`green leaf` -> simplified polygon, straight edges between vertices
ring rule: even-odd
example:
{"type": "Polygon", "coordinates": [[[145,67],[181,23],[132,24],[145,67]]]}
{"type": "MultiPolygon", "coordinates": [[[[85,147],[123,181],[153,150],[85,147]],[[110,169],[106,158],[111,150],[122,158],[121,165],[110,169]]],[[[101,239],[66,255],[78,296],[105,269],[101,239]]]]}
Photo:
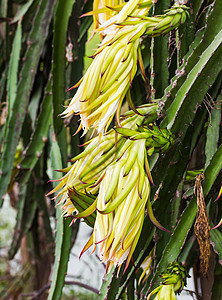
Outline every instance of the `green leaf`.
{"type": "MultiPolygon", "coordinates": [[[[46,242],[48,246],[48,249],[51,249],[51,253],[55,252],[54,251],[54,238],[51,226],[51,219],[49,213],[51,212],[49,211],[47,206],[48,204],[46,200],[45,194],[44,187],[42,184],[41,178],[37,177],[39,178],[38,183],[37,190],[36,195],[37,193],[36,201],[38,205],[39,214],[43,217],[44,227],[46,242]]],[[[41,171],[42,171],[41,167],[40,170],[41,171]]]]}
{"type": "Polygon", "coordinates": [[[55,14],[54,25],[53,48],[53,72],[52,70],[53,78],[53,100],[54,126],[56,135],[58,135],[61,131],[64,126],[63,119],[58,116],[63,110],[65,99],[65,88],[66,90],[65,81],[65,70],[66,66],[65,49],[67,38],[66,33],[67,35],[67,30],[69,18],[71,14],[73,5],[75,2],[75,0],[58,0],[57,2],[55,14]]]}
{"type": "Polygon", "coordinates": [[[22,19],[24,15],[25,15],[29,8],[32,4],[35,1],[33,0],[29,0],[28,2],[20,6],[18,10],[17,11],[16,15],[14,16],[12,21],[10,22],[13,23],[14,23],[22,19]]]}
{"type": "Polygon", "coordinates": [[[48,139],[48,134],[50,126],[52,123],[52,108],[51,79],[47,86],[41,108],[36,127],[31,137],[30,142],[25,152],[24,157],[19,166],[20,171],[17,177],[18,181],[23,184],[27,182],[30,176],[32,171],[39,159],[42,153],[44,146],[48,139]]]}
{"type": "Polygon", "coordinates": [[[3,95],[5,91],[6,83],[7,75],[8,71],[8,67],[6,67],[5,70],[4,69],[1,75],[0,84],[0,98],[3,99],[3,95]]]}
{"type": "MultiPolygon", "coordinates": [[[[43,86],[40,83],[39,86],[35,89],[34,90],[30,100],[30,103],[28,107],[28,111],[26,117],[29,117],[29,120],[31,124],[31,130],[35,129],[36,118],[39,110],[40,102],[42,99],[43,86]]],[[[25,125],[24,123],[23,127],[23,129],[25,125]]]]}
{"type": "MultiPolygon", "coordinates": [[[[2,103],[1,107],[2,113],[1,111],[0,122],[0,142],[1,144],[4,136],[4,132],[6,124],[6,118],[7,118],[6,114],[3,113],[3,111],[7,112],[7,109],[6,102],[4,106],[2,103]]],[[[6,86],[6,81],[8,69],[8,67],[7,66],[3,72],[2,71],[0,82],[0,99],[3,99],[3,95],[5,94],[6,86]]],[[[1,204],[1,199],[0,202],[1,204]]]]}
{"type": "MultiPolygon", "coordinates": [[[[195,38],[191,44],[189,50],[182,60],[183,62],[181,66],[175,71],[176,75],[175,76],[171,78],[171,82],[165,90],[164,94],[160,101],[164,101],[165,101],[164,106],[164,108],[166,111],[170,105],[173,101],[177,92],[178,88],[178,86],[181,86],[185,79],[184,74],[184,67],[188,65],[189,59],[193,54],[194,51],[200,43],[203,38],[204,30],[205,29],[200,29],[197,33],[195,38]]],[[[160,103],[160,110],[164,109],[161,106],[162,106],[161,102],[160,103]]]]}
{"type": "Polygon", "coordinates": [[[134,282],[134,278],[132,278],[129,282],[127,286],[126,292],[127,296],[126,299],[129,300],[135,300],[135,293],[134,282]]]}
{"type": "Polygon", "coordinates": [[[34,198],[36,198],[33,196],[34,184],[32,177],[31,179],[27,185],[24,185],[20,186],[20,191],[19,195],[18,208],[16,224],[13,237],[11,246],[9,252],[9,259],[12,259],[14,257],[18,250],[21,242],[22,237],[27,233],[31,226],[36,212],[37,207],[37,203],[34,198]]]}
{"type": "Polygon", "coordinates": [[[54,128],[57,139],[61,152],[63,164],[65,164],[67,160],[67,133],[64,126],[64,120],[58,115],[64,110],[65,96],[65,92],[66,86],[65,79],[66,59],[65,55],[66,51],[67,33],[68,23],[72,10],[75,0],[66,0],[64,1],[58,0],[56,6],[54,22],[53,50],[53,62],[52,66],[53,84],[52,93],[53,91],[53,118],[54,128]]]}
{"type": "Polygon", "coordinates": [[[211,298],[215,300],[218,300],[222,299],[222,287],[221,283],[222,279],[222,265],[218,263],[217,263],[215,267],[214,280],[213,286],[212,289],[212,294],[211,298]]]}
{"type": "Polygon", "coordinates": [[[221,96],[218,96],[217,100],[215,101],[217,102],[215,106],[210,113],[209,120],[208,128],[207,129],[207,136],[206,143],[205,147],[206,159],[205,167],[207,167],[213,155],[216,151],[219,138],[219,134],[221,118],[221,103],[220,105],[221,96]]]}
{"type": "Polygon", "coordinates": [[[200,9],[203,4],[204,0],[196,0],[192,2],[193,6],[193,13],[195,17],[197,17],[197,13],[198,15],[200,9]]]}
{"type": "MultiPolygon", "coordinates": [[[[168,85],[169,78],[168,63],[168,35],[164,36],[156,37],[153,40],[153,52],[151,52],[152,60],[153,58],[153,63],[152,67],[153,67],[154,74],[152,74],[152,69],[151,72],[151,77],[153,77],[153,87],[155,91],[155,98],[159,98],[163,96],[164,90],[168,85]]],[[[163,1],[158,1],[155,5],[155,15],[162,14],[164,10],[168,9],[170,6],[170,1],[168,0],[161,0],[163,1]]]]}
{"type": "MultiPolygon", "coordinates": [[[[103,281],[103,283],[100,289],[99,298],[99,300],[103,300],[106,299],[107,293],[110,289],[113,278],[114,277],[116,276],[116,270],[114,266],[111,270],[106,276],[103,281]]],[[[114,298],[115,300],[115,296],[116,294],[115,292],[113,300],[114,298]]]]}
{"type": "Polygon", "coordinates": [[[25,115],[27,106],[31,92],[35,75],[37,70],[39,60],[45,40],[46,40],[51,19],[55,0],[42,0],[40,5],[39,5],[29,37],[29,44],[23,60],[24,62],[20,74],[20,79],[17,90],[17,94],[14,103],[12,113],[8,121],[8,127],[6,128],[5,143],[4,145],[0,168],[1,172],[0,183],[0,199],[6,192],[10,179],[13,166],[16,149],[20,136],[21,130],[25,115]]]}
{"type": "MultiPolygon", "coordinates": [[[[2,50],[3,56],[7,56],[8,48],[8,42],[7,31],[8,27],[7,29],[7,24],[2,23],[4,24],[0,25],[3,27],[1,29],[3,33],[3,37],[4,35],[6,39],[5,41],[6,47],[3,47],[3,52],[2,50]]],[[[0,7],[1,17],[6,18],[7,18],[8,6],[8,0],[2,0],[0,3],[0,7]]]]}
{"type": "Polygon", "coordinates": [[[178,63],[181,64],[181,58],[185,56],[189,50],[189,48],[194,39],[195,34],[194,29],[195,29],[193,25],[195,21],[194,17],[197,15],[191,14],[190,15],[186,22],[182,26],[178,28],[179,41],[177,41],[178,45],[178,49],[177,50],[179,55],[179,59],[178,63]]]}
{"type": "MultiPolygon", "coordinates": [[[[87,17],[83,19],[80,26],[78,41],[79,43],[84,39],[84,35],[86,35],[88,30],[90,27],[92,23],[93,19],[91,17],[87,17]]],[[[87,3],[87,4],[89,3],[90,4],[89,0],[87,3]]],[[[89,8],[92,10],[92,7],[89,8]]],[[[99,39],[98,40],[99,42],[99,39]]]]}
{"type": "Polygon", "coordinates": [[[216,254],[218,254],[219,258],[219,263],[222,264],[222,234],[220,230],[218,229],[214,229],[210,231],[210,235],[211,243],[213,247],[216,254]]]}
{"type": "MultiPolygon", "coordinates": [[[[170,123],[172,125],[174,119],[178,113],[181,106],[184,106],[184,110],[181,113],[180,124],[184,124],[183,119],[186,119],[186,123],[190,123],[190,120],[195,113],[198,106],[202,101],[209,87],[213,84],[218,73],[221,70],[221,47],[219,47],[221,42],[216,40],[216,36],[221,34],[222,26],[221,22],[222,14],[219,1],[215,1],[212,6],[212,11],[207,20],[206,29],[198,32],[195,41],[191,44],[191,48],[188,54],[183,58],[184,62],[182,66],[176,71],[176,76],[171,80],[171,84],[165,91],[165,93],[161,100],[165,102],[166,116],[165,120],[162,125],[166,126],[170,123]],[[216,53],[210,51],[214,48],[220,48],[216,53]],[[202,67],[202,72],[197,71],[197,63],[201,69],[202,67]]],[[[184,131],[187,126],[185,125],[184,131]]]]}
{"type": "MultiPolygon", "coordinates": [[[[56,236],[56,243],[55,256],[54,267],[52,277],[52,281],[48,298],[48,300],[60,300],[61,298],[62,291],[64,284],[69,258],[71,242],[71,226],[69,228],[70,220],[65,220],[62,216],[62,211],[58,205],[56,209],[56,214],[57,222],[56,227],[57,231],[56,236]]],[[[51,154],[51,173],[53,173],[53,170],[57,170],[62,168],[62,163],[60,150],[57,142],[53,141],[52,145],[51,154]]],[[[61,175],[57,173],[54,174],[52,179],[58,179],[61,175]]]]}
{"type": "MultiPolygon", "coordinates": [[[[179,184],[183,178],[185,172],[187,167],[187,164],[195,147],[207,117],[207,113],[205,109],[201,108],[197,113],[194,120],[193,124],[188,127],[187,132],[183,140],[178,140],[174,147],[165,154],[164,156],[160,157],[152,170],[152,174],[154,182],[158,185],[162,182],[162,187],[159,191],[159,201],[153,206],[157,206],[155,214],[158,220],[157,213],[164,214],[165,209],[165,205],[168,206],[170,201],[174,195],[179,184]],[[192,129],[195,128],[195,131],[192,129]]],[[[163,223],[159,220],[164,227],[165,223],[163,223]]]]}
{"type": "Polygon", "coordinates": [[[171,127],[173,132],[177,132],[181,131],[183,133],[181,127],[181,122],[189,115],[188,121],[192,120],[192,118],[196,112],[195,108],[197,104],[202,102],[203,98],[210,86],[215,80],[222,67],[222,47],[220,47],[222,42],[222,29],[215,37],[211,44],[210,44],[202,54],[198,61],[192,69],[187,76],[185,81],[180,88],[177,93],[175,98],[171,105],[168,109],[166,113],[165,123],[166,121],[169,129],[171,127]],[[182,118],[178,118],[179,110],[181,113],[182,118]],[[200,84],[201,82],[201,89],[197,89],[200,84]],[[207,81],[205,78],[207,74],[207,81]]]}
{"type": "Polygon", "coordinates": [[[172,198],[171,211],[171,222],[173,229],[176,225],[177,221],[179,217],[180,211],[180,206],[182,198],[183,182],[180,182],[178,186],[173,199],[172,198]]]}
{"type": "MultiPolygon", "coordinates": [[[[158,280],[159,276],[164,269],[166,269],[167,265],[177,259],[180,253],[186,239],[188,233],[191,228],[195,218],[197,209],[196,198],[195,196],[190,202],[182,214],[181,218],[172,235],[169,241],[162,254],[162,256],[157,266],[155,275],[152,280],[153,284],[158,280]]],[[[205,199],[209,192],[222,167],[222,160],[220,159],[222,156],[222,144],[214,155],[209,165],[205,171],[205,179],[203,183],[203,188],[205,199]]]]}
{"type": "Polygon", "coordinates": [[[19,64],[20,55],[22,38],[22,29],[21,22],[18,22],[18,23],[13,43],[10,61],[9,60],[8,79],[7,84],[8,100],[8,104],[9,118],[12,112],[12,108],[16,97],[17,89],[17,80],[19,64]]]}
{"type": "Polygon", "coordinates": [[[162,254],[162,257],[160,261],[157,266],[155,275],[152,280],[152,282],[155,282],[158,278],[162,271],[164,271],[169,263],[175,261],[177,258],[182,248],[189,231],[191,228],[195,218],[196,214],[197,207],[196,203],[196,199],[195,198],[190,201],[187,207],[184,211],[181,218],[172,235],[169,241],[162,254]]]}
{"type": "Polygon", "coordinates": [[[222,145],[220,145],[220,146],[214,154],[211,160],[210,159],[210,163],[207,167],[205,172],[204,170],[205,179],[203,183],[204,195],[206,195],[209,193],[212,186],[215,180],[220,172],[222,168],[222,158],[221,160],[222,154],[222,145]]]}

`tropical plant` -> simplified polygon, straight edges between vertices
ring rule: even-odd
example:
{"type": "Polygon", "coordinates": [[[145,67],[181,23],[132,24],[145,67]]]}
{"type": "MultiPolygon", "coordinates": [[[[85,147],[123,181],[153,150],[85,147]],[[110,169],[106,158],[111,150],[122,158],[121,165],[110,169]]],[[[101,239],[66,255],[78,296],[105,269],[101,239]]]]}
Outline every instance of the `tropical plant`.
{"type": "MultiPolygon", "coordinates": [[[[61,299],[70,253],[79,232],[80,218],[94,230],[81,255],[93,244],[93,249],[99,248],[99,259],[106,264],[106,273],[98,295],[99,299],[173,299],[185,286],[189,270],[193,268],[197,299],[200,289],[204,299],[221,299],[222,258],[221,205],[222,158],[221,133],[222,67],[222,12],[220,0],[192,0],[188,1],[102,0],[27,0],[2,0],[0,6],[0,65],[1,77],[0,94],[1,98],[0,125],[1,152],[0,173],[0,201],[3,210],[3,202],[8,199],[17,212],[16,223],[8,256],[11,261],[20,248],[22,259],[20,277],[12,275],[8,269],[0,275],[4,284],[0,285],[0,298],[12,297],[16,299],[22,294],[39,290],[31,296],[46,299],[61,299]],[[5,273],[10,280],[5,281],[5,273]]],[[[91,291],[99,292],[92,286],[91,291]]]]}

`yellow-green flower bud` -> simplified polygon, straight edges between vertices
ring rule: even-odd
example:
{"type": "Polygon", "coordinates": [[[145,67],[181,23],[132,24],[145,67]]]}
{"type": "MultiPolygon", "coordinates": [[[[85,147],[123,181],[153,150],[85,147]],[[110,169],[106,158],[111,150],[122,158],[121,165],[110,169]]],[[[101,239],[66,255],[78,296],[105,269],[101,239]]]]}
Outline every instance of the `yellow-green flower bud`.
{"type": "Polygon", "coordinates": [[[148,155],[152,155],[155,152],[165,153],[174,143],[174,135],[170,132],[171,131],[166,129],[162,129],[157,126],[153,124],[149,124],[149,126],[138,126],[137,130],[133,130],[124,128],[116,128],[115,131],[127,137],[131,140],[135,140],[144,139],[146,140],[146,146],[148,149],[148,155]]]}
{"type": "Polygon", "coordinates": [[[148,295],[147,300],[151,299],[151,298],[155,293],[156,295],[155,300],[168,300],[174,299],[176,300],[176,293],[180,293],[186,285],[186,277],[190,277],[186,269],[181,263],[177,262],[172,262],[174,263],[169,264],[166,270],[167,271],[162,272],[161,277],[162,279],[163,277],[163,282],[160,286],[155,289],[148,295]]]}

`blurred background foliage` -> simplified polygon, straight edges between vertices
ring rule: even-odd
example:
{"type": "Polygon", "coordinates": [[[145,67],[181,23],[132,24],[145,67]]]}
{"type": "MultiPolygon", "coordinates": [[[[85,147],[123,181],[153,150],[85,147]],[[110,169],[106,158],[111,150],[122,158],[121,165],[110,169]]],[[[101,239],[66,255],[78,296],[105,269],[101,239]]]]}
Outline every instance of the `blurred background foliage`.
{"type": "MultiPolygon", "coordinates": [[[[61,299],[70,251],[74,247],[79,227],[79,221],[69,228],[70,220],[64,220],[59,209],[55,209],[55,203],[44,195],[52,189],[53,183],[47,181],[61,177],[54,170],[65,167],[68,160],[82,150],[76,145],[83,144],[84,140],[79,134],[74,135],[78,125],[78,115],[67,121],[58,117],[76,90],[66,91],[80,79],[91,60],[89,57],[100,41],[98,35],[88,42],[92,17],[79,18],[83,13],[92,10],[92,0],[0,0],[0,95],[1,99],[0,114],[0,141],[1,145],[0,182],[0,206],[5,209],[4,201],[8,201],[17,213],[6,216],[14,222],[14,231],[8,233],[7,242],[1,238],[0,277],[0,299],[21,299],[21,294],[36,299],[61,299]],[[19,271],[15,272],[7,260],[13,261],[19,251],[19,271]]],[[[169,263],[177,259],[186,264],[188,270],[193,268],[196,291],[205,295],[212,292],[212,299],[222,299],[221,283],[222,273],[222,233],[220,227],[211,231],[211,248],[210,271],[207,278],[202,276],[199,265],[199,249],[194,235],[193,226],[197,210],[196,197],[193,193],[196,174],[201,170],[205,175],[203,189],[212,228],[219,222],[222,214],[222,200],[215,201],[220,189],[222,173],[221,120],[222,42],[222,4],[220,0],[193,0],[189,1],[191,15],[189,21],[176,31],[154,39],[145,39],[142,52],[147,76],[150,80],[149,93],[145,87],[139,70],[132,86],[132,95],[135,105],[146,103],[152,98],[159,99],[159,118],[155,121],[162,127],[169,126],[177,138],[174,146],[167,154],[151,156],[150,163],[155,184],[152,190],[153,208],[158,221],[172,232],[172,235],[155,228],[147,216],[141,236],[133,258],[134,262],[123,275],[124,265],[120,272],[120,276],[116,277],[116,271],[107,275],[100,290],[100,299],[143,299],[151,287],[155,287],[159,280],[159,276],[169,263]],[[151,273],[147,280],[139,284],[138,279],[141,272],[138,267],[154,247],[154,254],[151,273]]],[[[159,0],[154,7],[155,14],[160,14],[172,4],[170,0],[159,0]]],[[[64,295],[65,299],[84,299],[84,290],[82,295],[64,295]]],[[[0,220],[1,230],[8,224],[0,220]]],[[[93,298],[98,298],[96,286],[93,298]]]]}

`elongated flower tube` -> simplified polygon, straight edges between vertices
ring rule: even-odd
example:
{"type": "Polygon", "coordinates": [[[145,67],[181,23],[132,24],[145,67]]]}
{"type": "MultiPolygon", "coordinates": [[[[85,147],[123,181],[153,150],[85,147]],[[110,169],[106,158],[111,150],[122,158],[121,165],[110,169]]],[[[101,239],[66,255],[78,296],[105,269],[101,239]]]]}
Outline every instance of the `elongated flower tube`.
{"type": "Polygon", "coordinates": [[[156,36],[169,31],[177,27],[185,21],[188,15],[186,6],[175,6],[164,15],[150,18],[146,17],[152,1],[138,0],[134,1],[130,0],[123,7],[118,14],[102,24],[97,30],[106,36],[96,52],[93,56],[94,60],[81,80],[75,87],[79,86],[75,95],[66,109],[61,116],[68,117],[74,114],[79,114],[81,120],[80,129],[82,128],[85,134],[90,127],[95,129],[99,133],[104,134],[113,118],[115,113],[120,111],[121,105],[125,96],[129,89],[137,70],[137,61],[139,61],[143,71],[143,65],[140,52],[141,36],[156,36]]]}
{"type": "MultiPolygon", "coordinates": [[[[66,173],[59,181],[58,185],[47,195],[57,193],[56,198],[60,198],[59,203],[63,204],[64,215],[67,216],[72,215],[76,208],[74,203],[70,198],[70,190],[74,189],[78,192],[92,194],[97,194],[106,169],[116,158],[118,153],[125,142],[125,137],[118,134],[112,129],[107,134],[102,137],[97,136],[86,144],[85,150],[71,160],[72,165],[60,171],[66,173]]],[[[140,125],[147,122],[152,122],[157,116],[156,109],[157,111],[157,103],[142,105],[138,110],[140,115],[136,114],[131,110],[121,117],[121,127],[136,129],[140,125]]]]}
{"type": "Polygon", "coordinates": [[[176,300],[176,294],[181,292],[186,284],[186,277],[190,277],[186,269],[181,263],[177,262],[170,263],[166,270],[161,274],[161,278],[163,278],[163,282],[160,286],[155,289],[148,295],[147,300],[151,299],[151,298],[155,293],[156,295],[155,300],[172,300],[170,299],[176,300]]]}

